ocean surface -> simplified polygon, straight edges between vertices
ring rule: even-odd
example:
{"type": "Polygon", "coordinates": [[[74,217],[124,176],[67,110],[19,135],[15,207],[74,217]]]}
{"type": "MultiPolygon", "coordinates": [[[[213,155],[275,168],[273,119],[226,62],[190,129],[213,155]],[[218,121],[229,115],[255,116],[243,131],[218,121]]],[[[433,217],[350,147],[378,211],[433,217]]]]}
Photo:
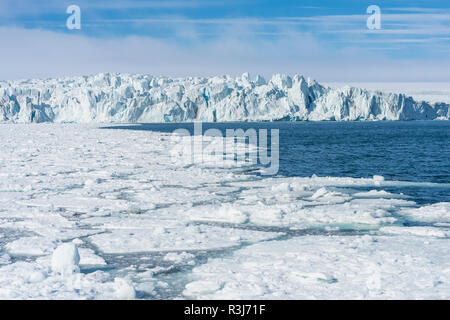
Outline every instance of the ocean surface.
{"type": "MultiPolygon", "coordinates": [[[[212,128],[220,129],[225,136],[225,129],[257,129],[279,129],[279,168],[278,175],[283,176],[309,177],[313,175],[322,176],[364,178],[369,178],[379,174],[387,180],[409,182],[382,188],[387,191],[409,195],[419,204],[426,204],[450,201],[450,121],[396,121],[394,122],[284,122],[202,123],[203,131],[212,128]]],[[[142,130],[169,132],[182,128],[194,131],[193,123],[176,124],[143,124],[109,127],[113,129],[142,130]]]]}

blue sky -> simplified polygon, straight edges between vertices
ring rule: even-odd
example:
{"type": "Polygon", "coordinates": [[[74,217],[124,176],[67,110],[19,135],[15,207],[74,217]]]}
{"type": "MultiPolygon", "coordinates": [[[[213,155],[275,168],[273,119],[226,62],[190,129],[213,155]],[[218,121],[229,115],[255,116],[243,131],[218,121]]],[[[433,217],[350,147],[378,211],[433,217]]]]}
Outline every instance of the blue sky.
{"type": "Polygon", "coordinates": [[[247,71],[254,75],[261,74],[267,77],[274,73],[302,74],[323,81],[450,81],[450,4],[448,0],[416,1],[360,1],[352,0],[336,1],[286,0],[282,1],[230,0],[226,1],[188,0],[151,1],[137,0],[124,1],[108,0],[71,1],[59,0],[40,1],[20,0],[0,0],[0,35],[2,42],[0,53],[0,79],[66,76],[104,72],[146,73],[173,76],[205,76],[225,74],[237,75],[247,71]],[[67,15],[66,8],[73,3],[81,8],[81,30],[67,30],[66,25],[67,15]],[[365,24],[369,15],[365,12],[369,5],[378,5],[381,9],[381,30],[369,30],[365,24]]]}

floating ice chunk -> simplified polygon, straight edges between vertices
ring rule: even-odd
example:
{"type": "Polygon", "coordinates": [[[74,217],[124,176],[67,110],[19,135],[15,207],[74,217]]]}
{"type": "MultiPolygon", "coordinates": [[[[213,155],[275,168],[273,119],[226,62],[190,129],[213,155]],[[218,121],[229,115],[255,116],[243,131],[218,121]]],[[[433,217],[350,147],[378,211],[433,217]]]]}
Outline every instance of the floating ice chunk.
{"type": "Polygon", "coordinates": [[[192,261],[195,257],[193,254],[185,252],[178,253],[176,252],[171,252],[167,254],[166,254],[163,259],[165,261],[171,261],[176,263],[180,263],[186,261],[192,261]]]}
{"type": "Polygon", "coordinates": [[[382,190],[369,190],[371,191],[363,192],[358,192],[353,194],[354,197],[371,198],[406,198],[408,197],[402,194],[395,194],[382,190]]]}
{"type": "Polygon", "coordinates": [[[27,274],[27,282],[30,283],[37,283],[41,282],[45,280],[47,276],[44,272],[40,271],[33,271],[27,274]]]}
{"type": "Polygon", "coordinates": [[[370,198],[372,197],[376,198],[381,197],[391,197],[392,194],[388,192],[381,190],[383,191],[373,190],[369,190],[371,191],[363,192],[358,192],[353,194],[353,196],[358,197],[370,198]]]}
{"type": "Polygon", "coordinates": [[[290,183],[290,189],[295,192],[299,192],[310,191],[311,189],[310,185],[305,184],[295,181],[290,183]]]}
{"type": "Polygon", "coordinates": [[[277,193],[292,192],[298,193],[302,193],[306,191],[310,191],[311,189],[309,185],[294,181],[295,182],[288,183],[290,182],[281,182],[283,183],[273,185],[271,188],[272,191],[277,193]]]}
{"type": "Polygon", "coordinates": [[[240,224],[248,222],[249,218],[247,213],[235,207],[231,204],[222,204],[218,209],[212,206],[199,208],[195,207],[188,212],[188,216],[195,221],[211,221],[218,222],[233,223],[240,224]]]}
{"type": "Polygon", "coordinates": [[[94,265],[98,266],[107,264],[105,260],[100,256],[96,254],[95,254],[94,250],[87,248],[80,248],[78,249],[80,257],[79,265],[94,265]]]}
{"type": "Polygon", "coordinates": [[[143,210],[142,209],[135,205],[130,205],[127,210],[126,212],[129,214],[142,214],[143,212],[143,210]]]}
{"type": "Polygon", "coordinates": [[[90,239],[103,253],[124,253],[137,252],[170,251],[177,250],[181,251],[192,250],[201,250],[223,248],[234,246],[244,242],[255,242],[276,237],[282,233],[243,230],[204,225],[188,225],[180,223],[166,228],[162,225],[157,225],[143,229],[122,229],[112,230],[108,233],[104,233],[92,236],[90,239]]]}
{"type": "Polygon", "coordinates": [[[223,284],[224,283],[219,280],[201,280],[197,281],[194,281],[189,283],[185,286],[185,290],[183,291],[183,295],[189,297],[194,297],[203,295],[207,294],[211,294],[219,290],[223,284]]]}
{"type": "Polygon", "coordinates": [[[117,299],[124,300],[131,300],[136,298],[136,292],[133,285],[132,284],[129,280],[121,278],[115,278],[114,282],[114,286],[115,296],[117,299]]]}
{"type": "Polygon", "coordinates": [[[78,238],[71,241],[78,246],[83,244],[84,242],[80,239],[78,238]]]}
{"type": "Polygon", "coordinates": [[[57,246],[57,242],[53,239],[48,238],[44,237],[24,237],[9,243],[5,246],[9,253],[17,255],[43,255],[51,253],[56,246],[57,246]]]}
{"type": "Polygon", "coordinates": [[[0,256],[0,265],[3,264],[3,265],[11,263],[11,259],[9,255],[7,254],[3,254],[1,255],[0,256]]]}
{"type": "Polygon", "coordinates": [[[88,274],[78,273],[67,274],[63,277],[56,273],[51,273],[49,269],[48,258],[37,262],[18,262],[0,267],[0,299],[117,299],[122,287],[124,294],[119,297],[130,297],[130,289],[126,290],[126,285],[119,283],[112,282],[110,276],[106,273],[102,271],[96,271],[88,274]]]}
{"type": "Polygon", "coordinates": [[[417,236],[405,235],[391,237],[385,235],[381,236],[316,236],[300,237],[287,240],[263,242],[237,250],[230,257],[209,259],[207,263],[193,269],[190,282],[185,287],[183,294],[188,298],[203,299],[273,299],[334,299],[338,296],[342,299],[448,299],[450,295],[450,262],[447,257],[450,253],[449,239],[427,238],[428,245],[424,246],[424,240],[417,236]]]}
{"type": "Polygon", "coordinates": [[[381,185],[381,181],[382,182],[386,179],[382,176],[378,175],[374,175],[373,178],[374,184],[377,186],[381,185]]]}
{"type": "Polygon", "coordinates": [[[428,237],[432,237],[445,238],[450,236],[450,230],[440,229],[442,228],[417,226],[411,227],[404,227],[391,226],[387,227],[382,227],[379,231],[386,234],[405,235],[414,235],[428,237]]]}
{"type": "Polygon", "coordinates": [[[322,197],[328,193],[328,190],[325,188],[321,188],[317,190],[310,198],[314,200],[319,198],[322,197]]]}
{"type": "Polygon", "coordinates": [[[317,200],[321,202],[332,203],[336,204],[345,202],[346,201],[351,199],[352,198],[347,195],[339,192],[329,190],[324,187],[323,187],[319,189],[309,198],[312,200],[317,200]]]}
{"type": "Polygon", "coordinates": [[[168,285],[168,284],[164,282],[159,282],[155,284],[155,281],[149,280],[145,280],[147,281],[136,283],[135,286],[135,290],[142,291],[154,295],[156,294],[155,289],[155,287],[163,287],[162,283],[164,283],[167,287],[168,285]]]}
{"type": "Polygon", "coordinates": [[[100,179],[96,178],[98,179],[88,179],[84,182],[85,186],[89,187],[94,185],[100,183],[100,179]]]}
{"type": "Polygon", "coordinates": [[[450,202],[445,202],[443,203],[438,203],[431,205],[425,206],[418,208],[405,208],[398,213],[403,216],[412,220],[417,221],[431,223],[450,223],[450,202]]]}
{"type": "Polygon", "coordinates": [[[51,263],[52,269],[55,273],[59,273],[63,275],[71,274],[79,271],[79,266],[80,258],[77,246],[73,243],[63,243],[55,249],[52,256],[51,263]]]}
{"type": "Polygon", "coordinates": [[[271,188],[271,190],[278,193],[279,192],[287,192],[291,191],[290,184],[286,182],[278,184],[274,184],[271,188]]]}

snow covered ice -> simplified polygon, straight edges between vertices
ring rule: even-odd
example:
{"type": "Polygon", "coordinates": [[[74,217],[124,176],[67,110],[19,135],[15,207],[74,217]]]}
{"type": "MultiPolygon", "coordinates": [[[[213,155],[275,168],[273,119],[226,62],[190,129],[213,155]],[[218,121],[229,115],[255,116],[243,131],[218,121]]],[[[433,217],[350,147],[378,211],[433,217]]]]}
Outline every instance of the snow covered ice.
{"type": "Polygon", "coordinates": [[[77,246],[73,243],[63,243],[55,249],[52,255],[51,265],[54,272],[58,272],[63,275],[68,274],[79,271],[79,264],[80,258],[77,246]]]}
{"type": "Polygon", "coordinates": [[[263,177],[251,174],[239,167],[215,165],[185,165],[183,158],[176,161],[170,151],[175,143],[170,133],[133,130],[103,129],[93,124],[1,124],[0,131],[2,146],[0,162],[0,299],[161,299],[286,298],[290,299],[307,298],[429,298],[450,299],[450,203],[419,205],[407,196],[383,190],[388,187],[422,183],[394,181],[376,175],[371,178],[323,177],[263,177]]]}
{"type": "Polygon", "coordinates": [[[386,93],[350,87],[334,88],[323,86],[313,80],[297,75],[293,77],[277,74],[267,81],[258,75],[253,81],[247,72],[237,79],[228,76],[205,78],[194,77],[184,78],[171,78],[146,75],[106,74],[59,79],[10,81],[0,81],[0,122],[127,122],[180,122],[198,120],[213,122],[224,121],[325,120],[347,121],[352,120],[415,120],[450,119],[449,104],[444,102],[428,102],[417,100],[400,93],[386,93]]]}
{"type": "Polygon", "coordinates": [[[404,236],[388,237],[379,235],[375,236],[313,236],[261,243],[238,250],[230,257],[219,259],[212,259],[206,264],[195,268],[191,276],[192,281],[186,287],[183,293],[186,297],[205,299],[287,299],[291,298],[304,299],[425,299],[431,298],[440,299],[448,299],[450,290],[449,279],[450,268],[448,239],[442,239],[431,236],[404,236]]]}

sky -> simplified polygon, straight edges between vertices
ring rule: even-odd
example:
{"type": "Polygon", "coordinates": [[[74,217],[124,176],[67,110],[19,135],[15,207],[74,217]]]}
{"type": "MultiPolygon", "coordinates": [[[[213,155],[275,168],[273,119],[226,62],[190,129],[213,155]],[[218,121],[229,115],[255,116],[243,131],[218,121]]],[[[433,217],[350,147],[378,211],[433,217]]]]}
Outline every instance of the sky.
{"type": "Polygon", "coordinates": [[[225,75],[237,76],[248,71],[253,77],[259,74],[267,78],[276,73],[299,74],[326,82],[384,82],[427,82],[450,81],[450,2],[446,0],[399,1],[359,0],[322,1],[302,0],[229,0],[225,1],[207,0],[157,0],[153,1],[135,0],[124,1],[110,0],[44,0],[40,1],[22,0],[0,0],[0,80],[75,76],[107,72],[141,73],[179,77],[225,75]],[[80,29],[67,29],[66,21],[72,15],[65,11],[69,5],[77,5],[81,11],[80,29]],[[373,12],[367,13],[367,8],[372,5],[380,7],[380,28],[368,29],[367,22],[373,12]]]}

